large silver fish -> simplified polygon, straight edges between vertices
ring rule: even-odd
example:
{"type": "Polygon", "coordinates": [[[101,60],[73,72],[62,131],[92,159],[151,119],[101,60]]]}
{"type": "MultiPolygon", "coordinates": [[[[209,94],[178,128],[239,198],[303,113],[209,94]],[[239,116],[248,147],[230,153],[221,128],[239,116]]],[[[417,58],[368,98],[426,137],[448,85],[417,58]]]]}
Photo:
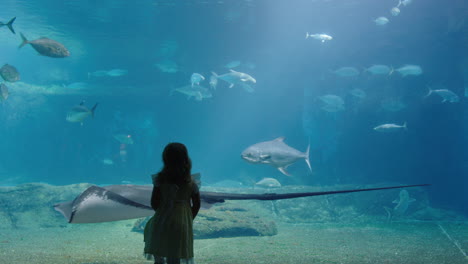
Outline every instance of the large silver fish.
{"type": "Polygon", "coordinates": [[[21,32],[20,34],[23,42],[20,44],[19,49],[27,44],[31,44],[31,45],[39,54],[50,57],[57,58],[62,58],[70,56],[70,53],[64,45],[54,40],[47,38],[43,37],[35,40],[29,41],[26,38],[21,32]]]}
{"type": "Polygon", "coordinates": [[[240,72],[235,71],[231,69],[229,73],[218,75],[214,72],[212,72],[213,76],[218,79],[220,79],[230,84],[229,88],[235,87],[233,86],[235,85],[239,85],[247,91],[252,93],[253,89],[249,84],[254,84],[256,83],[256,79],[255,79],[251,76],[248,74],[240,72]]]}
{"type": "Polygon", "coordinates": [[[286,170],[286,168],[297,161],[297,160],[304,159],[308,166],[311,171],[312,171],[309,159],[309,152],[310,146],[308,146],[306,151],[307,152],[303,153],[291,147],[284,143],[285,137],[280,137],[270,141],[261,142],[253,145],[249,147],[242,152],[241,157],[245,160],[250,163],[257,164],[268,164],[278,169],[282,173],[287,176],[291,176],[286,170]]]}
{"type": "Polygon", "coordinates": [[[443,100],[442,99],[442,103],[448,102],[451,103],[455,103],[460,101],[459,96],[453,92],[447,89],[436,89],[434,90],[429,87],[428,86],[429,91],[427,95],[424,97],[427,97],[434,93],[435,94],[439,95],[443,100]]]}
{"type": "Polygon", "coordinates": [[[97,102],[91,109],[90,109],[85,106],[84,107],[84,102],[81,102],[80,104],[72,108],[67,114],[66,120],[69,122],[78,122],[83,123],[84,119],[90,116],[94,117],[94,112],[98,104],[97,102]]]}

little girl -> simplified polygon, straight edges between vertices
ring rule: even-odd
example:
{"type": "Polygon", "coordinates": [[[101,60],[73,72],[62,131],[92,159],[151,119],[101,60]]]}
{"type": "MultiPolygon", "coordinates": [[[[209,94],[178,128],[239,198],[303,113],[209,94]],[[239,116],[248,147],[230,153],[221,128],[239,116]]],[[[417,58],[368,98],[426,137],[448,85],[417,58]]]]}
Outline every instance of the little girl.
{"type": "Polygon", "coordinates": [[[192,223],[200,208],[200,196],[198,188],[191,176],[191,161],[188,154],[187,148],[182,143],[170,143],[165,148],[163,154],[163,159],[164,167],[160,172],[152,176],[154,186],[151,199],[151,206],[156,211],[154,216],[149,220],[145,227],[144,234],[144,240],[145,244],[144,253],[151,260],[154,256],[155,264],[194,264],[193,241],[193,234],[192,223]]]}

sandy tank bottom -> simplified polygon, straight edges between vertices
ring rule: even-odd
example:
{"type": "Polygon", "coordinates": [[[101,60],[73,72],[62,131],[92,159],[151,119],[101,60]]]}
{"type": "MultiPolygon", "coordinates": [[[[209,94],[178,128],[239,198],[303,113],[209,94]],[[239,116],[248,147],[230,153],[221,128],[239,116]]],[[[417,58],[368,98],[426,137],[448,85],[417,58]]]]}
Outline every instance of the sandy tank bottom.
{"type": "MultiPolygon", "coordinates": [[[[293,263],[420,263],[428,264],[457,263],[468,263],[468,259],[464,254],[468,249],[468,222],[396,222],[387,224],[379,223],[357,224],[305,224],[300,225],[282,224],[278,226],[278,235],[267,237],[249,237],[202,239],[195,239],[195,256],[197,264],[229,264],[258,263],[280,264],[293,263]]],[[[143,258],[142,251],[143,245],[142,234],[129,231],[134,221],[121,221],[114,223],[71,225],[61,228],[49,228],[25,230],[0,229],[0,263],[28,263],[53,264],[57,263],[96,264],[123,264],[152,263],[143,258]]]]}

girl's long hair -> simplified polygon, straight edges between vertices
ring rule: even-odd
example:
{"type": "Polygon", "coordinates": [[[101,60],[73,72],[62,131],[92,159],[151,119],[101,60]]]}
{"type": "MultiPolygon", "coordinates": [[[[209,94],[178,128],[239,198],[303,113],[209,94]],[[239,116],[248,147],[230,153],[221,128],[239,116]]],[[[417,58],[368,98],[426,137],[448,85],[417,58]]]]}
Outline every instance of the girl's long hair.
{"type": "Polygon", "coordinates": [[[162,157],[164,165],[161,171],[157,173],[156,180],[156,184],[171,183],[180,184],[187,183],[191,183],[191,172],[192,164],[190,159],[188,153],[186,146],[180,143],[169,143],[164,149],[162,157]]]}

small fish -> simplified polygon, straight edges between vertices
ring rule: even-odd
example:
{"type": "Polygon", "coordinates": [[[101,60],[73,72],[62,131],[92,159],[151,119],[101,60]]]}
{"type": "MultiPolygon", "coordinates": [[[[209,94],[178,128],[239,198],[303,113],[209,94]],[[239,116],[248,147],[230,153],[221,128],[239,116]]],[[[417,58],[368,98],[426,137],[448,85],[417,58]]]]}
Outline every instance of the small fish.
{"type": "Polygon", "coordinates": [[[379,17],[373,21],[377,24],[376,25],[382,26],[385,25],[389,22],[389,19],[388,18],[381,16],[383,17],[379,17]]]}
{"type": "Polygon", "coordinates": [[[399,72],[403,77],[405,77],[409,75],[412,75],[417,76],[422,74],[423,72],[422,68],[420,66],[416,65],[404,65],[404,66],[397,69],[395,71],[399,72]]]}
{"type": "Polygon", "coordinates": [[[237,60],[233,60],[235,61],[232,61],[228,63],[224,66],[225,68],[232,69],[237,67],[241,65],[241,61],[237,60]]]}
{"type": "Polygon", "coordinates": [[[406,6],[412,3],[413,0],[400,0],[398,5],[396,6],[398,7],[402,6],[400,5],[406,6]]]}
{"type": "Polygon", "coordinates": [[[168,73],[177,73],[179,70],[179,68],[176,62],[169,60],[163,60],[153,65],[156,66],[161,72],[168,73]]]}
{"type": "Polygon", "coordinates": [[[210,78],[209,84],[212,89],[215,90],[216,90],[217,84],[218,84],[218,80],[216,76],[215,75],[211,75],[210,78]]]}
{"type": "Polygon", "coordinates": [[[373,65],[366,69],[365,68],[365,72],[369,72],[374,75],[390,75],[393,73],[394,69],[386,65],[373,65]]]}
{"type": "Polygon", "coordinates": [[[383,124],[378,126],[374,128],[375,131],[382,132],[394,132],[402,130],[407,130],[407,124],[405,121],[404,124],[400,126],[401,125],[391,124],[383,124]]]}
{"type": "Polygon", "coordinates": [[[196,101],[201,101],[204,99],[211,98],[212,94],[209,89],[202,86],[196,85],[192,87],[191,85],[187,85],[179,88],[174,89],[171,93],[174,91],[187,95],[187,99],[194,97],[196,101]]]}
{"type": "MultiPolygon", "coordinates": [[[[235,86],[233,85],[240,84],[254,84],[257,82],[256,81],[253,77],[246,73],[238,72],[231,69],[229,73],[218,75],[214,72],[212,72],[213,76],[214,76],[218,79],[220,79],[229,83],[230,84],[229,88],[231,88],[235,86]]],[[[242,87],[245,89],[251,86],[246,86],[248,87],[242,87]]]]}
{"type": "Polygon", "coordinates": [[[450,103],[454,103],[459,102],[460,99],[458,95],[451,91],[447,89],[437,89],[433,90],[429,87],[427,87],[429,90],[428,94],[424,97],[427,97],[434,93],[438,95],[443,98],[442,103],[448,102],[450,103]]]}
{"type": "Polygon", "coordinates": [[[123,144],[125,144],[129,145],[134,143],[134,142],[131,135],[129,134],[116,134],[112,136],[118,141],[123,144]]]}
{"type": "Polygon", "coordinates": [[[70,56],[70,53],[63,44],[51,39],[43,37],[32,41],[28,41],[25,36],[21,33],[20,33],[22,40],[22,42],[19,47],[20,48],[26,45],[26,44],[30,44],[39,54],[50,57],[57,58],[62,58],[70,56]]]}
{"type": "Polygon", "coordinates": [[[4,101],[8,98],[9,94],[8,87],[4,84],[2,84],[4,83],[0,84],[0,101],[4,101]]]}
{"type": "Polygon", "coordinates": [[[206,79],[205,78],[205,77],[198,73],[193,73],[191,76],[191,81],[192,87],[195,85],[200,85],[200,82],[206,79]]]}
{"type": "Polygon", "coordinates": [[[398,16],[400,13],[400,9],[397,7],[393,7],[390,12],[392,12],[390,13],[394,16],[398,16]]]}
{"type": "Polygon", "coordinates": [[[329,35],[325,34],[309,34],[307,31],[306,35],[306,39],[310,38],[308,37],[313,38],[319,40],[323,43],[326,41],[329,41],[333,39],[333,37],[329,35]]]}
{"type": "Polygon", "coordinates": [[[1,75],[3,79],[8,82],[15,82],[20,80],[20,75],[16,68],[14,66],[7,64],[6,64],[1,68],[0,69],[0,77],[1,75]]]}
{"type": "Polygon", "coordinates": [[[335,74],[341,77],[354,77],[359,75],[360,73],[356,68],[352,67],[342,67],[332,72],[335,74]]]}
{"type": "Polygon", "coordinates": [[[106,165],[110,165],[109,166],[114,164],[113,160],[111,159],[104,159],[100,162],[102,162],[102,164],[106,165]]]}
{"type": "Polygon", "coordinates": [[[329,95],[318,96],[319,100],[325,104],[320,108],[323,110],[329,112],[336,112],[341,111],[345,109],[344,104],[344,100],[339,96],[331,94],[327,94],[329,95]]]}
{"type": "Polygon", "coordinates": [[[257,164],[267,164],[272,166],[278,169],[282,173],[287,176],[291,176],[286,170],[286,168],[297,161],[297,160],[304,159],[308,166],[311,172],[312,170],[309,159],[309,152],[310,146],[308,146],[306,151],[307,152],[303,153],[291,147],[284,143],[284,137],[280,137],[273,140],[257,143],[249,147],[242,152],[241,158],[250,163],[257,164]]]}
{"type": "Polygon", "coordinates": [[[256,183],[255,182],[255,186],[266,188],[277,188],[281,187],[281,185],[279,181],[273,178],[264,178],[256,183]]]}
{"type": "Polygon", "coordinates": [[[16,19],[16,17],[13,18],[8,22],[6,24],[2,22],[0,22],[0,27],[7,26],[12,33],[15,34],[16,34],[13,27],[13,24],[16,19]]]}
{"type": "Polygon", "coordinates": [[[94,117],[94,113],[98,103],[97,103],[90,109],[85,106],[84,107],[84,102],[83,100],[80,104],[74,107],[67,113],[66,120],[69,122],[79,122],[83,124],[84,119],[90,116],[94,117]]]}
{"type": "Polygon", "coordinates": [[[114,77],[118,77],[123,76],[128,74],[128,70],[122,69],[113,69],[106,72],[107,76],[114,77]]]}
{"type": "Polygon", "coordinates": [[[362,99],[364,99],[367,95],[365,91],[361,89],[357,88],[355,88],[350,91],[350,94],[357,98],[362,99]]]}

